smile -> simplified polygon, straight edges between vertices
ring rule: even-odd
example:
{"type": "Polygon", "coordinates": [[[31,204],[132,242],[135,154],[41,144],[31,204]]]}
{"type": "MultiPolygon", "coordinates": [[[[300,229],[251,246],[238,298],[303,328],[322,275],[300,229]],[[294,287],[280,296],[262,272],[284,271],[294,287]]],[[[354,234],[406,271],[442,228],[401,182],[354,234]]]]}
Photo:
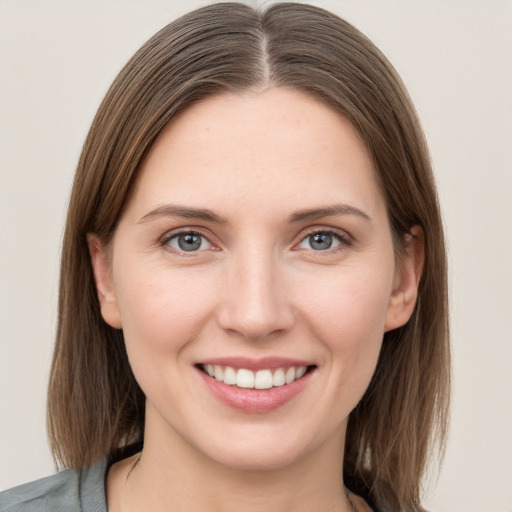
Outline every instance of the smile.
{"type": "Polygon", "coordinates": [[[249,369],[243,368],[236,369],[231,366],[205,364],[200,366],[201,370],[218,381],[230,386],[246,389],[264,390],[288,385],[301,378],[308,372],[308,366],[288,367],[283,367],[272,369],[262,369],[255,371],[249,369]]]}
{"type": "Polygon", "coordinates": [[[272,357],[255,360],[250,358],[237,357],[233,358],[211,359],[195,365],[199,375],[209,391],[223,404],[245,413],[266,413],[279,408],[290,402],[302,392],[308,385],[317,369],[317,365],[308,363],[309,361],[277,357],[272,357]]]}

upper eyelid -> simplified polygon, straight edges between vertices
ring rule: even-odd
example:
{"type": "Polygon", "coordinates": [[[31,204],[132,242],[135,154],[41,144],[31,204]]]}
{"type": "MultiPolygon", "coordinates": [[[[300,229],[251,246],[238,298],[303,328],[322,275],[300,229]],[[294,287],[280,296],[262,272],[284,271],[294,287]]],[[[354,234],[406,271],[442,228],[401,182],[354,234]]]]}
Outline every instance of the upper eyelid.
{"type": "Polygon", "coordinates": [[[199,227],[189,227],[185,228],[178,228],[167,231],[159,238],[160,243],[164,243],[168,241],[172,238],[179,235],[184,234],[196,234],[202,236],[208,240],[209,242],[213,244],[212,240],[210,235],[205,233],[203,229],[199,227]]]}
{"type": "Polygon", "coordinates": [[[324,233],[333,234],[343,239],[354,240],[354,237],[350,233],[343,229],[331,227],[316,226],[314,227],[307,228],[300,233],[297,237],[298,240],[301,241],[305,238],[313,234],[318,233],[324,233]]]}

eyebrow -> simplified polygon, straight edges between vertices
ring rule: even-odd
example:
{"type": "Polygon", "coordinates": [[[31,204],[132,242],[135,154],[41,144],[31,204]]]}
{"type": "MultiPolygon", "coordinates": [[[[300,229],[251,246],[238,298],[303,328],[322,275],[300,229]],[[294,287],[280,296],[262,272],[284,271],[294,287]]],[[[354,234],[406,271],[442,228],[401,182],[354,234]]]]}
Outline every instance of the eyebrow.
{"type": "Polygon", "coordinates": [[[154,218],[163,217],[177,217],[200,220],[220,224],[227,224],[226,220],[218,215],[207,209],[186,207],[178,205],[167,204],[165,205],[159,206],[146,214],[137,222],[140,224],[146,222],[154,218]]]}
{"type": "MultiPolygon", "coordinates": [[[[148,221],[154,218],[169,216],[200,220],[220,224],[227,224],[227,220],[211,211],[207,209],[187,207],[178,205],[167,204],[157,207],[146,214],[137,222],[140,224],[148,221]]],[[[336,204],[330,206],[319,208],[297,211],[291,214],[289,218],[289,223],[293,223],[325,217],[341,215],[355,215],[371,222],[371,218],[363,211],[353,206],[342,204],[336,204]]]]}
{"type": "Polygon", "coordinates": [[[336,204],[330,206],[313,209],[303,210],[294,212],[289,218],[289,222],[292,223],[300,222],[306,220],[311,220],[323,217],[342,215],[356,215],[370,222],[372,221],[371,217],[363,211],[353,206],[344,204],[336,204]]]}

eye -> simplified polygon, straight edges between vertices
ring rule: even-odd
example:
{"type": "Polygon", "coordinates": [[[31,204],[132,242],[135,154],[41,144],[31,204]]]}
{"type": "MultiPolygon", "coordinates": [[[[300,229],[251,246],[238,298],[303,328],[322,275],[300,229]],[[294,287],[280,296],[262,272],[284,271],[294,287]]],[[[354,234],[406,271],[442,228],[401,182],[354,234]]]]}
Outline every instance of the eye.
{"type": "Polygon", "coordinates": [[[171,236],[164,241],[164,244],[167,245],[177,252],[195,252],[209,249],[211,246],[210,242],[202,235],[196,232],[180,232],[171,236]]]}
{"type": "Polygon", "coordinates": [[[298,244],[298,248],[317,251],[324,251],[336,248],[342,244],[348,245],[348,241],[342,235],[329,231],[316,231],[308,235],[298,244]]]}

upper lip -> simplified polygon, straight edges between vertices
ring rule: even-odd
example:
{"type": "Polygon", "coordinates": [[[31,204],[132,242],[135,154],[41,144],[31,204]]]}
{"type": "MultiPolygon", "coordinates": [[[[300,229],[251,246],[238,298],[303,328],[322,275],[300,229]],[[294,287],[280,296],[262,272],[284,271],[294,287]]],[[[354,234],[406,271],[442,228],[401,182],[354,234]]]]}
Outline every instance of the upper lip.
{"type": "Polygon", "coordinates": [[[302,360],[293,358],[283,357],[267,357],[255,359],[256,358],[242,357],[219,357],[202,360],[197,365],[213,365],[228,366],[239,369],[241,368],[256,371],[266,369],[271,369],[295,367],[311,366],[315,364],[310,361],[302,360]]]}

